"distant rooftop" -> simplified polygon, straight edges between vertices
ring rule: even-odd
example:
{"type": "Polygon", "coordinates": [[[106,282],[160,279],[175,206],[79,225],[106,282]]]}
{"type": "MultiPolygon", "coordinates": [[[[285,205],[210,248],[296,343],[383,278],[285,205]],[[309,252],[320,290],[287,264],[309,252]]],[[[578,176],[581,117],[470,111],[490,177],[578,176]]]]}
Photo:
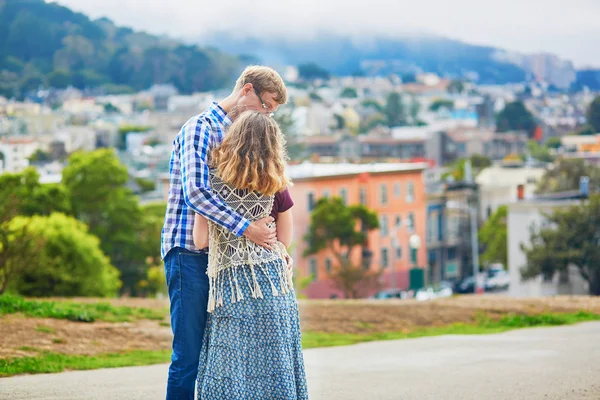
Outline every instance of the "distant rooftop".
{"type": "Polygon", "coordinates": [[[291,179],[298,179],[315,178],[336,176],[349,175],[356,175],[364,173],[375,173],[400,172],[424,170],[428,167],[428,163],[383,163],[361,164],[342,163],[326,164],[305,162],[297,165],[292,165],[287,167],[287,172],[291,179]]]}

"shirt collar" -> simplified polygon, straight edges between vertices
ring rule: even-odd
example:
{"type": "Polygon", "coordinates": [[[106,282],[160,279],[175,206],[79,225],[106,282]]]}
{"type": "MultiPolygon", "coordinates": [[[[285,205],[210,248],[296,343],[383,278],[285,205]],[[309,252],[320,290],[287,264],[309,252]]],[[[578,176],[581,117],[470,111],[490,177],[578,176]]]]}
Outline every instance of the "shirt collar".
{"type": "Polygon", "coordinates": [[[217,102],[213,102],[209,108],[209,113],[215,117],[220,122],[226,127],[228,127],[232,124],[232,120],[228,117],[226,112],[223,109],[217,102]]]}

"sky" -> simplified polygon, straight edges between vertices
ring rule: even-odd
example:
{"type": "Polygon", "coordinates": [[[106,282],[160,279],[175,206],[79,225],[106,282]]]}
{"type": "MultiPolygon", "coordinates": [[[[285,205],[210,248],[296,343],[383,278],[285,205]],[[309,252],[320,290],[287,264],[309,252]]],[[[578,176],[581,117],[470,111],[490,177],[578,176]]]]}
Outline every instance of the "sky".
{"type": "Polygon", "coordinates": [[[528,53],[549,52],[570,60],[579,68],[589,66],[600,67],[600,47],[596,44],[600,34],[600,0],[388,0],[273,0],[269,1],[251,0],[204,1],[196,0],[57,0],[58,3],[94,18],[108,17],[118,25],[189,40],[198,40],[216,31],[226,30],[235,35],[264,37],[275,36],[313,38],[319,30],[355,36],[381,34],[391,36],[424,33],[437,34],[475,44],[489,45],[509,50],[528,53]]]}

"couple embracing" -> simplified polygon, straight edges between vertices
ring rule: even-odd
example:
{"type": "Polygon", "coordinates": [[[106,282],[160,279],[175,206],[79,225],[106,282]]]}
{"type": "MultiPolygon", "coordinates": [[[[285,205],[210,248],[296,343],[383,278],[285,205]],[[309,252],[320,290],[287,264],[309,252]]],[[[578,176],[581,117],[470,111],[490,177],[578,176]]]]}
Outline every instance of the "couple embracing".
{"type": "Polygon", "coordinates": [[[286,250],[292,239],[292,200],[287,189],[291,184],[284,172],[287,156],[284,137],[272,115],[280,105],[287,103],[287,90],[279,74],[268,67],[254,66],[245,69],[231,94],[223,100],[210,106],[205,112],[188,120],[174,140],[170,164],[170,185],[161,249],[169,291],[171,322],[174,338],[167,388],[167,400],[192,400],[195,386],[199,400],[308,399],[308,394],[302,352],[298,308],[292,281],[292,260],[286,250]]]}

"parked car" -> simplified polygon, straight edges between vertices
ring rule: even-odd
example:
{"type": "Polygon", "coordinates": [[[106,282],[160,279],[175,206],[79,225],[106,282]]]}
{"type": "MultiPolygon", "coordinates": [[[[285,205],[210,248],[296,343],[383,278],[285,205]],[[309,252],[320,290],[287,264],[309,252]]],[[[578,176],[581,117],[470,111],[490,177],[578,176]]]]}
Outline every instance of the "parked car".
{"type": "Polygon", "coordinates": [[[510,277],[507,271],[502,268],[490,268],[487,272],[485,283],[485,290],[488,291],[507,290],[510,284],[510,277]]]}
{"type": "Polygon", "coordinates": [[[471,276],[464,279],[457,281],[454,287],[454,292],[457,293],[461,294],[472,293],[474,292],[475,282],[474,278],[471,276]]]}
{"type": "Polygon", "coordinates": [[[408,298],[408,294],[407,291],[400,289],[386,289],[388,290],[383,290],[379,292],[378,292],[373,296],[370,298],[377,299],[404,299],[408,298]]]}

